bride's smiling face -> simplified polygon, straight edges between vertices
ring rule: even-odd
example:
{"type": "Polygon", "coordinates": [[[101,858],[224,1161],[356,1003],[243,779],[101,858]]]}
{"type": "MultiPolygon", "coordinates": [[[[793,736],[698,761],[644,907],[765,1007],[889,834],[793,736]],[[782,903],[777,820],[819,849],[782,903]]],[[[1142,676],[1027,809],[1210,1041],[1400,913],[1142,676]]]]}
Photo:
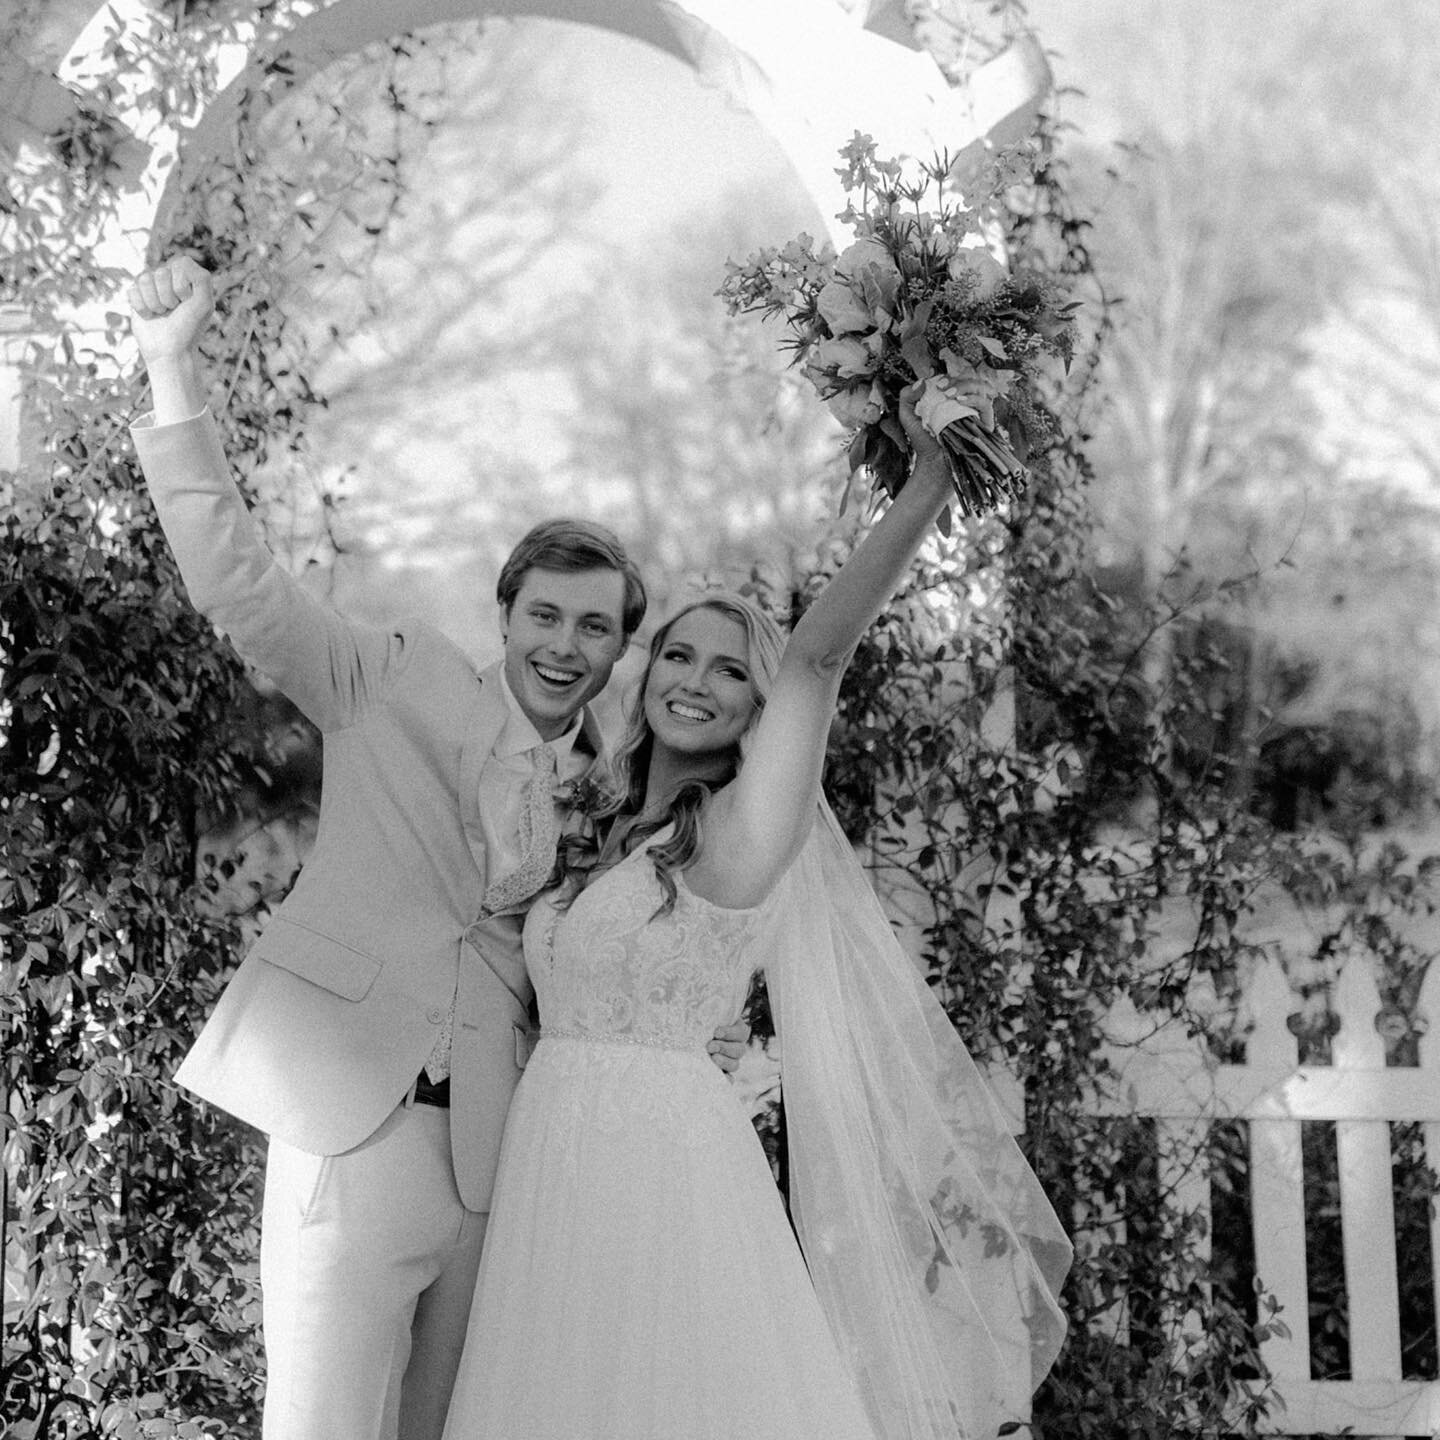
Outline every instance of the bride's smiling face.
{"type": "Polygon", "coordinates": [[[699,608],[686,613],[673,623],[650,669],[644,695],[644,712],[657,744],[688,754],[708,754],[734,749],[756,714],[759,699],[752,678],[747,632],[741,623],[713,609],[699,608]]]}

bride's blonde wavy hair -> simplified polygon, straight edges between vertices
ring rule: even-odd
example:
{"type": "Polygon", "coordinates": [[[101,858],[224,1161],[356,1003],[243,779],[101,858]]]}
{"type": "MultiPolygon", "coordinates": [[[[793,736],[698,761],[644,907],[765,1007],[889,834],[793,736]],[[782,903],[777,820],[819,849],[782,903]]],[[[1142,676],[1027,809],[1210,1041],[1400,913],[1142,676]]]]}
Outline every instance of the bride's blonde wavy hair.
{"type": "MultiPolygon", "coordinates": [[[[757,702],[751,728],[762,710],[779,666],[786,636],[773,619],[747,598],[733,592],[706,592],[674,612],[655,633],[624,736],[613,758],[613,789],[609,800],[597,809],[597,819],[603,820],[627,813],[638,814],[644,809],[646,783],[654,737],[645,715],[644,698],[653,668],[675,625],[688,614],[707,609],[740,624],[746,633],[748,653],[746,657],[757,702]]],[[[674,833],[649,853],[665,897],[658,913],[669,913],[676,900],[674,873],[693,864],[703,844],[699,814],[707,797],[737,774],[750,730],[746,730],[727,772],[710,780],[693,780],[681,785],[664,811],[633,827],[625,839],[624,853],[628,855],[654,834],[673,823],[674,833]]]]}

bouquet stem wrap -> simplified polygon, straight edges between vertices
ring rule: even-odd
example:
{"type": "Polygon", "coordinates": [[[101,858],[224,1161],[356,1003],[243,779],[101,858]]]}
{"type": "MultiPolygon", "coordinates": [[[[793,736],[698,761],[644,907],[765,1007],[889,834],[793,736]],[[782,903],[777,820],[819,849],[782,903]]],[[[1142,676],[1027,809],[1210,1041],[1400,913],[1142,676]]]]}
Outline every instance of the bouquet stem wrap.
{"type": "Polygon", "coordinates": [[[1026,470],[1003,439],[982,429],[974,419],[968,417],[947,425],[938,438],[950,464],[959,509],[963,516],[982,515],[1023,494],[1027,477],[1026,470]]]}

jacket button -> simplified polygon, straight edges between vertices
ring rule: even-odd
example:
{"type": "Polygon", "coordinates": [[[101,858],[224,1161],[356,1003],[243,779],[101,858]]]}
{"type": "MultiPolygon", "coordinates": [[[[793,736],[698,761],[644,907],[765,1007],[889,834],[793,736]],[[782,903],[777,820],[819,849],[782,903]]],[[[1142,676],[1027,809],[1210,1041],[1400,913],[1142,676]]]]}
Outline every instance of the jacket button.
{"type": "Polygon", "coordinates": [[[427,1018],[430,1023],[436,1025],[441,1024],[445,1018],[445,1012],[441,1009],[437,1007],[431,1009],[428,1013],[427,1018]]]}

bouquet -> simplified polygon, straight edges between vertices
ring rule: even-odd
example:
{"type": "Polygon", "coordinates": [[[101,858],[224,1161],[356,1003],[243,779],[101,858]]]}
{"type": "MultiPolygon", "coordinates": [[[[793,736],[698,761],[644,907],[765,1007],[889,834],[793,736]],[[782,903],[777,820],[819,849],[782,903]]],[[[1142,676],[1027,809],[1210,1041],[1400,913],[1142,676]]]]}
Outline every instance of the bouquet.
{"type": "Polygon", "coordinates": [[[1054,426],[1035,389],[1039,368],[1049,356],[1070,364],[1074,309],[1049,277],[1007,271],[987,244],[986,231],[1000,194],[1026,177],[1028,157],[1019,150],[996,154],[961,181],[944,156],[921,168],[919,181],[908,181],[898,162],[876,159],[873,139],[858,133],[840,153],[847,163],[838,172],[850,201],[840,216],[857,239],[840,254],[803,233],[782,247],[762,249],[742,265],[730,260],[720,294],[732,315],[756,310],[785,317],[796,362],[837,419],[852,432],[848,452],[851,474],[864,465],[880,489],[893,498],[907,480],[913,456],[899,417],[901,392],[918,381],[917,415],[947,455],[961,515],[982,515],[1024,490],[1026,457],[1054,426]]]}

